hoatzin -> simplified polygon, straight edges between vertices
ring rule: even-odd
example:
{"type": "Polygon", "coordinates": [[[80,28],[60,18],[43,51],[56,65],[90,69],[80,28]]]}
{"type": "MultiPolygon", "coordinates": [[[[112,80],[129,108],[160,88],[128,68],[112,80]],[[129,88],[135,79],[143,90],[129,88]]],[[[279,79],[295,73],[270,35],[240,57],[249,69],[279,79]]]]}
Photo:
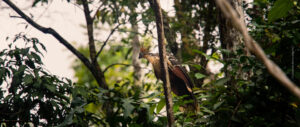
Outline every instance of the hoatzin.
{"type": "MultiPolygon", "coordinates": [[[[183,106],[183,108],[188,110],[183,110],[186,111],[196,111],[198,110],[198,106],[197,101],[194,95],[193,94],[192,87],[193,89],[194,85],[189,76],[187,73],[186,69],[181,66],[178,61],[175,57],[169,54],[167,54],[167,65],[169,73],[171,89],[173,93],[179,96],[188,95],[183,99],[186,100],[193,100],[193,102],[188,103],[183,106]]],[[[139,58],[144,58],[146,59],[152,64],[156,78],[161,80],[162,78],[162,73],[160,72],[164,71],[160,68],[160,61],[159,54],[149,53],[149,51],[143,48],[141,48],[139,56],[139,58]]]]}

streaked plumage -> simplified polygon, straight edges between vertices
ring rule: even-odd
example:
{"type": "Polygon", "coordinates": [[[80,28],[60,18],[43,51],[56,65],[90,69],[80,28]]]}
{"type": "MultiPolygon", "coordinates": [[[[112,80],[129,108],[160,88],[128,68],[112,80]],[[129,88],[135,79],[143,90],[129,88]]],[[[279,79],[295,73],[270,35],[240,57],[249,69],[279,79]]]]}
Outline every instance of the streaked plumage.
{"type": "MultiPolygon", "coordinates": [[[[175,57],[169,54],[167,56],[167,64],[169,73],[171,88],[172,92],[178,96],[189,95],[183,99],[192,100],[194,101],[191,103],[186,104],[185,108],[191,109],[191,108],[195,111],[197,111],[198,106],[197,105],[197,101],[193,94],[192,88],[194,87],[193,83],[190,78],[185,69],[179,63],[175,57]]],[[[157,54],[149,53],[147,50],[141,49],[140,58],[144,58],[148,60],[152,65],[154,70],[155,75],[158,79],[162,79],[162,75],[160,66],[159,55],[157,54]]]]}

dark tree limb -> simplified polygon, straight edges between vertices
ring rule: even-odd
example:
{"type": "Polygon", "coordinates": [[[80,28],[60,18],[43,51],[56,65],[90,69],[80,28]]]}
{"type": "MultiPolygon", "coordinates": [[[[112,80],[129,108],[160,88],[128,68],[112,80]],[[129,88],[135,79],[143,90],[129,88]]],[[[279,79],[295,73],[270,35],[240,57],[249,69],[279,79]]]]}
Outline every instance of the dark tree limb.
{"type": "Polygon", "coordinates": [[[91,59],[92,61],[95,58],[96,54],[94,39],[93,32],[93,20],[91,16],[90,17],[90,12],[87,0],[82,0],[82,4],[84,9],[84,13],[86,21],[87,29],[89,44],[89,51],[91,59]]]}
{"type": "Polygon", "coordinates": [[[77,50],[67,41],[59,34],[53,29],[51,28],[46,28],[42,26],[41,26],[34,21],[25,14],[14,4],[9,0],[2,0],[15,11],[25,20],[34,27],[40,31],[47,34],[51,34],[53,36],[62,44],[68,49],[76,56],[90,69],[92,68],[91,64],[87,58],[77,50]]]}
{"type": "MultiPolygon", "coordinates": [[[[95,69],[96,74],[95,75],[99,78],[101,82],[100,86],[105,89],[108,89],[108,85],[107,84],[104,76],[104,72],[101,69],[98,62],[97,63],[96,50],[94,36],[94,32],[93,25],[94,19],[91,17],[89,8],[87,0],[82,0],[82,4],[84,9],[84,13],[86,21],[88,36],[89,40],[88,45],[89,43],[89,49],[90,57],[92,64],[95,69]]],[[[108,120],[109,122],[110,120],[113,114],[113,105],[110,101],[106,101],[108,102],[105,102],[102,108],[107,112],[105,112],[108,120]]],[[[112,125],[111,126],[115,123],[108,122],[112,125]]],[[[106,96],[109,96],[109,93],[107,93],[106,96]]]]}
{"type": "Polygon", "coordinates": [[[98,63],[95,59],[96,59],[96,51],[94,37],[93,23],[93,19],[90,14],[89,6],[88,5],[88,1],[86,0],[82,0],[82,4],[84,9],[84,13],[86,21],[88,37],[89,43],[88,41],[89,48],[90,58],[92,62],[92,66],[95,68],[95,72],[96,78],[100,79],[101,83],[99,85],[103,88],[107,89],[108,87],[106,82],[105,79],[104,75],[98,63]]]}
{"type": "Polygon", "coordinates": [[[92,65],[87,57],[86,57],[76,49],[66,40],[59,34],[53,29],[51,28],[47,28],[42,26],[38,24],[29,17],[14,4],[9,0],[3,0],[6,4],[16,12],[26,21],[34,27],[40,31],[47,34],[51,34],[53,36],[63,45],[74,54],[77,58],[81,60],[85,66],[89,69],[95,78],[98,84],[104,88],[108,88],[107,87],[105,80],[103,78],[99,77],[97,70],[93,64],[92,65]],[[104,85],[101,85],[102,84],[104,85]]]}
{"type": "Polygon", "coordinates": [[[162,72],[163,77],[162,78],[164,86],[164,92],[166,101],[167,113],[168,121],[168,125],[169,127],[173,127],[174,125],[174,124],[173,105],[171,93],[171,89],[169,75],[167,66],[166,55],[166,50],[165,41],[163,24],[163,20],[162,13],[159,1],[157,0],[149,0],[149,3],[153,5],[154,6],[151,6],[154,11],[156,19],[157,31],[158,39],[159,53],[160,61],[160,65],[163,71],[162,72]]]}

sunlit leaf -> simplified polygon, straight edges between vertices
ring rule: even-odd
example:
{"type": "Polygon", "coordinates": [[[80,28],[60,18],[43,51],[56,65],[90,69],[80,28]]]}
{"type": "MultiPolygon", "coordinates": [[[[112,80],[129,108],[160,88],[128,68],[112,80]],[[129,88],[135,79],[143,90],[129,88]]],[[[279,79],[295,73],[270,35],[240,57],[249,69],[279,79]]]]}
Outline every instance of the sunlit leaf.
{"type": "Polygon", "coordinates": [[[157,114],[160,113],[161,109],[162,110],[166,103],[164,98],[162,98],[158,103],[156,108],[156,112],[157,114]]]}
{"type": "Polygon", "coordinates": [[[93,103],[90,103],[84,107],[86,111],[90,112],[91,113],[96,113],[97,110],[99,110],[99,106],[98,106],[93,103]]]}
{"type": "Polygon", "coordinates": [[[195,75],[196,79],[201,79],[206,77],[206,76],[200,73],[196,73],[195,75]]]}

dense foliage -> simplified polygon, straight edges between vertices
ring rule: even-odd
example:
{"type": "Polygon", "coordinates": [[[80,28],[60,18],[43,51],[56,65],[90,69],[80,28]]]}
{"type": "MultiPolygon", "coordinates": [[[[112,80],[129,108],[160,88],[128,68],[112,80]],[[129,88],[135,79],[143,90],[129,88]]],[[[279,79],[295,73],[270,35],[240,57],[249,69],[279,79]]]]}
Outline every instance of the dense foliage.
{"type": "Polygon", "coordinates": [[[21,125],[25,125],[31,122],[35,125],[51,125],[49,126],[57,125],[62,122],[70,108],[70,99],[67,95],[71,93],[72,84],[70,80],[66,79],[62,79],[46,71],[41,60],[42,52],[46,50],[43,44],[36,38],[28,38],[22,34],[18,34],[10,44],[8,49],[5,49],[0,52],[0,82],[1,86],[0,101],[0,119],[7,126],[15,126],[17,122],[21,125]],[[17,46],[15,41],[20,40],[24,42],[23,47],[17,46]]]}
{"type": "MultiPolygon", "coordinates": [[[[102,40],[97,40],[96,47],[101,47],[104,42],[108,43],[97,60],[103,72],[108,85],[108,89],[101,88],[91,73],[82,62],[75,58],[72,67],[75,71],[76,84],[72,84],[71,80],[52,75],[44,69],[41,59],[42,52],[46,50],[42,43],[36,38],[29,38],[22,34],[17,35],[8,48],[0,52],[0,123],[8,126],[32,124],[46,126],[89,126],[93,125],[100,126],[167,126],[167,120],[164,109],[165,101],[161,82],[156,80],[147,62],[143,61],[143,82],[136,86],[135,79],[142,77],[134,77],[134,72],[131,64],[133,53],[132,41],[137,34],[142,40],[144,46],[152,43],[151,49],[156,49],[152,42],[155,38],[154,33],[154,14],[148,2],[143,0],[110,0],[108,1],[90,1],[89,5],[96,5],[101,4],[101,8],[96,8],[94,25],[96,29],[101,29],[102,25],[108,25],[116,29],[116,34],[120,34],[119,39],[106,42],[102,40]],[[144,28],[136,31],[131,27],[138,24],[144,28]],[[106,115],[107,105],[111,105],[112,113],[106,115]],[[22,40],[25,46],[19,47],[14,44],[22,40]]],[[[187,113],[180,110],[180,106],[189,101],[173,94],[175,122],[176,126],[300,126],[300,100],[294,96],[275,79],[270,75],[263,64],[253,55],[246,54],[242,41],[232,49],[224,47],[220,30],[223,25],[221,13],[213,0],[200,1],[196,0],[174,0],[174,10],[170,12],[164,11],[164,22],[169,51],[173,53],[181,62],[189,68],[189,73],[197,87],[193,91],[198,100],[200,109],[196,115],[187,113]],[[224,65],[222,69],[214,74],[207,69],[209,61],[224,65]]],[[[296,84],[300,85],[300,56],[300,24],[300,3],[295,0],[255,0],[251,3],[242,3],[243,9],[248,29],[255,40],[259,43],[266,53],[286,74],[296,84]]],[[[85,56],[89,57],[89,46],[77,47],[85,56]]],[[[35,0],[32,6],[40,6],[40,3],[47,3],[49,0],[35,0]]],[[[74,1],[68,0],[68,2],[78,5],[82,5],[81,0],[74,1]]]]}

